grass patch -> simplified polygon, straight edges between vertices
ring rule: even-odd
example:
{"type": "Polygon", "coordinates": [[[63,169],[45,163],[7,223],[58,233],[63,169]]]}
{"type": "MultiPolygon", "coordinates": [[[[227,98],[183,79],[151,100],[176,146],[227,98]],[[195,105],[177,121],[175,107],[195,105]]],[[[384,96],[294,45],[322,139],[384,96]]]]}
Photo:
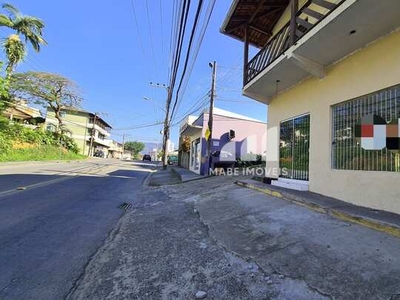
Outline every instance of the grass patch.
{"type": "Polygon", "coordinates": [[[9,150],[0,154],[0,162],[26,161],[37,161],[60,160],[71,160],[84,159],[87,157],[64,149],[60,151],[59,147],[48,145],[42,145],[33,148],[15,149],[9,150]]]}

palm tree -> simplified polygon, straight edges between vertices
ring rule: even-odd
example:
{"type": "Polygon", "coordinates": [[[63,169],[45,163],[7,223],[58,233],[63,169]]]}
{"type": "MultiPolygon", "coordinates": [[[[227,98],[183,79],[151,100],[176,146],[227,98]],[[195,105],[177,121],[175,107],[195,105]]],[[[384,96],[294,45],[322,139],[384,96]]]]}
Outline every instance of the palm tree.
{"type": "Polygon", "coordinates": [[[25,44],[29,43],[36,52],[39,52],[42,44],[45,45],[47,44],[42,35],[42,31],[45,25],[43,21],[35,17],[22,15],[19,10],[10,4],[6,3],[1,6],[8,12],[8,15],[0,14],[0,27],[3,26],[14,30],[17,34],[12,34],[8,37],[7,37],[3,43],[4,50],[6,54],[8,61],[6,69],[7,75],[10,76],[17,64],[23,60],[26,54],[26,49],[25,44]],[[20,34],[24,37],[25,43],[21,41],[20,34]]]}

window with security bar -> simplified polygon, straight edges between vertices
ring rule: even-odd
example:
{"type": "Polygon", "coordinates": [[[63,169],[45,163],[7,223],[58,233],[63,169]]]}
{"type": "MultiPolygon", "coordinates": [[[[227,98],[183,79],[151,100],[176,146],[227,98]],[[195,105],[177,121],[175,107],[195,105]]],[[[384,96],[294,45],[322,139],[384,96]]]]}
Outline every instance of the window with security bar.
{"type": "Polygon", "coordinates": [[[400,172],[400,85],[383,90],[332,106],[332,168],[342,170],[380,171],[393,172],[400,172]]]}

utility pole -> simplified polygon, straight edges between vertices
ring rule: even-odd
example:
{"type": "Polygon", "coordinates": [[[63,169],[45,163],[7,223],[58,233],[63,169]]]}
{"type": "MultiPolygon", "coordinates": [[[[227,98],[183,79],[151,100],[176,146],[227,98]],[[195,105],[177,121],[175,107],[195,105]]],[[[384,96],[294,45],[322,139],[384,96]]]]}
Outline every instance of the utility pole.
{"type": "Polygon", "coordinates": [[[95,126],[97,118],[97,113],[95,113],[94,116],[93,124],[92,129],[90,143],[89,152],[89,156],[92,156],[93,154],[93,144],[95,136],[95,126]]]}
{"type": "Polygon", "coordinates": [[[167,170],[167,159],[168,157],[167,144],[169,137],[169,128],[170,126],[169,121],[169,117],[170,107],[172,99],[172,92],[171,88],[165,85],[155,84],[151,83],[150,81],[150,85],[157,87],[161,87],[166,89],[167,91],[166,109],[165,112],[164,128],[163,133],[163,157],[162,161],[163,165],[163,170],[167,170]]]}
{"type": "Polygon", "coordinates": [[[122,145],[124,151],[125,142],[125,138],[126,134],[123,134],[122,139],[122,145]]]}
{"type": "Polygon", "coordinates": [[[122,139],[122,160],[124,157],[125,148],[124,150],[125,147],[125,134],[123,134],[122,139]]]}
{"type": "Polygon", "coordinates": [[[217,65],[216,61],[211,62],[213,63],[209,63],[209,65],[212,69],[212,82],[210,96],[210,100],[209,117],[208,124],[209,136],[207,146],[208,169],[208,173],[210,171],[212,159],[211,155],[212,143],[213,122],[213,113],[215,94],[216,75],[216,71],[217,65]]]}

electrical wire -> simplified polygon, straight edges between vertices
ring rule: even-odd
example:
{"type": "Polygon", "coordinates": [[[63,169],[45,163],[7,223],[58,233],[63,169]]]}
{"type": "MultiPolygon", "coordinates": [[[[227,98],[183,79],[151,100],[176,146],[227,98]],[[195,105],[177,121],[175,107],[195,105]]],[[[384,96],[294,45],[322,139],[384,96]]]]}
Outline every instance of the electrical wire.
{"type": "Polygon", "coordinates": [[[196,31],[201,10],[203,2],[203,0],[199,0],[199,4],[198,5],[193,23],[192,29],[189,40],[188,48],[187,48],[185,60],[183,70],[181,76],[175,96],[175,101],[172,110],[170,120],[171,121],[173,117],[178,100],[178,96],[185,76],[188,64],[194,36],[196,31]]]}
{"type": "Polygon", "coordinates": [[[113,129],[113,131],[127,130],[131,130],[144,128],[157,126],[163,124],[163,122],[155,122],[157,123],[144,124],[136,125],[129,127],[125,127],[113,129]]]}
{"type": "Polygon", "coordinates": [[[197,58],[200,49],[207,29],[210,21],[211,17],[216,1],[217,0],[211,0],[207,8],[205,16],[205,23],[204,21],[199,35],[197,44],[189,70],[188,75],[185,81],[180,98],[181,99],[178,103],[177,108],[178,111],[180,109],[180,105],[185,94],[187,86],[197,58]]]}
{"type": "Polygon", "coordinates": [[[190,0],[184,0],[183,5],[183,9],[181,13],[179,27],[178,40],[176,50],[174,54],[174,59],[172,75],[169,87],[172,93],[173,92],[175,85],[177,75],[180,63],[180,58],[181,56],[183,43],[186,30],[187,21],[189,13],[190,7],[190,0]]]}
{"type": "Polygon", "coordinates": [[[151,51],[153,60],[153,62],[155,70],[155,74],[159,74],[157,66],[156,58],[154,54],[153,36],[152,31],[150,19],[150,16],[148,6],[148,0],[146,0],[145,3],[147,19],[149,28],[150,46],[151,51]]]}

